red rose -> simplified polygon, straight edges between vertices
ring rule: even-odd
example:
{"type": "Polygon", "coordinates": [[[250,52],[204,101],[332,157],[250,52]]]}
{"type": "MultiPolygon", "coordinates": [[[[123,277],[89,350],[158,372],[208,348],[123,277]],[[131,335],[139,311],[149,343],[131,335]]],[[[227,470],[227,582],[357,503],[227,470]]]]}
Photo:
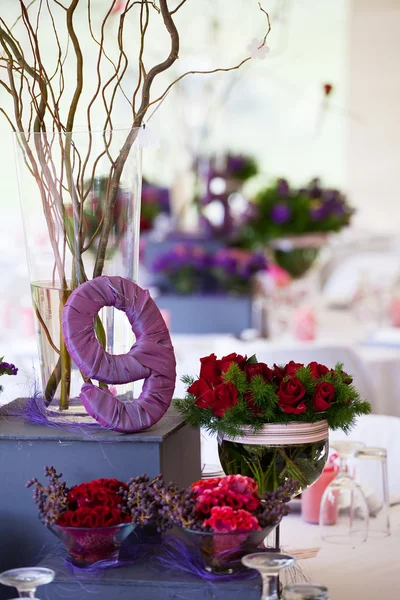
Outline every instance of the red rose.
{"type": "Polygon", "coordinates": [[[230,382],[226,383],[222,383],[213,390],[213,399],[210,398],[210,407],[214,414],[218,417],[222,417],[228,409],[235,405],[238,401],[238,392],[236,387],[230,382]]]}
{"type": "MultiPolygon", "coordinates": [[[[198,379],[187,389],[188,393],[192,394],[196,397],[196,402],[202,399],[203,395],[210,391],[212,389],[204,379],[198,379]]],[[[203,407],[199,405],[198,403],[198,406],[203,407]]]]}
{"type": "Polygon", "coordinates": [[[293,362],[295,361],[291,361],[285,365],[283,369],[283,372],[284,376],[290,376],[295,374],[299,368],[305,367],[304,366],[304,364],[293,362]]]}
{"type": "Polygon", "coordinates": [[[217,361],[219,367],[222,373],[228,371],[231,364],[234,363],[238,365],[240,369],[243,369],[247,360],[247,356],[244,357],[235,353],[232,353],[228,355],[217,361]]]}
{"type": "Polygon", "coordinates": [[[315,379],[318,379],[326,375],[329,371],[329,369],[325,366],[314,361],[309,363],[308,368],[310,369],[312,377],[315,379]]]}
{"type": "Polygon", "coordinates": [[[200,359],[201,364],[200,375],[200,379],[204,379],[211,388],[218,385],[222,382],[221,373],[221,369],[219,365],[215,353],[200,359]]]}
{"type": "Polygon", "coordinates": [[[250,363],[245,365],[245,371],[248,381],[252,381],[250,380],[257,375],[261,375],[263,379],[266,383],[270,383],[273,379],[275,374],[273,370],[268,367],[265,363],[250,363]]]}
{"type": "Polygon", "coordinates": [[[279,399],[278,404],[286,414],[300,414],[306,411],[306,405],[302,400],[306,392],[304,387],[296,377],[292,377],[287,381],[282,381],[279,389],[277,393],[279,399]]]}
{"type": "Polygon", "coordinates": [[[326,382],[321,382],[316,385],[315,389],[315,393],[314,397],[313,402],[314,409],[318,412],[324,411],[330,408],[332,400],[333,400],[336,392],[336,388],[332,383],[326,382]]]}
{"type": "Polygon", "coordinates": [[[205,381],[201,379],[199,379],[188,388],[188,392],[195,395],[195,404],[200,408],[210,408],[216,417],[222,417],[226,411],[226,410],[238,402],[238,392],[235,386],[230,382],[226,383],[222,383],[213,389],[209,387],[205,381]]]}

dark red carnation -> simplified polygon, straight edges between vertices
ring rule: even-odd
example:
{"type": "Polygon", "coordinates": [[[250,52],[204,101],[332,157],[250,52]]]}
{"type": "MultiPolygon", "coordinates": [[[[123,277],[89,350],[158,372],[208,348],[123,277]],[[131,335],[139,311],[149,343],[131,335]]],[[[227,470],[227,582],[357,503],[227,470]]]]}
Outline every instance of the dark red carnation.
{"type": "Polygon", "coordinates": [[[245,365],[245,371],[248,381],[252,381],[250,380],[257,375],[261,375],[263,379],[266,383],[271,383],[275,375],[274,371],[268,367],[265,363],[250,363],[245,365]]]}
{"type": "Polygon", "coordinates": [[[321,412],[326,410],[330,408],[336,392],[336,388],[332,383],[326,382],[317,383],[313,400],[313,404],[314,408],[317,412],[321,412]]]}
{"type": "Polygon", "coordinates": [[[314,361],[309,363],[308,367],[310,370],[311,374],[314,379],[318,379],[326,375],[329,371],[329,369],[325,366],[314,361]]]}
{"type": "Polygon", "coordinates": [[[56,522],[56,524],[62,527],[67,527],[71,526],[71,516],[74,512],[72,510],[68,510],[61,515],[56,522]]]}
{"type": "Polygon", "coordinates": [[[306,411],[306,406],[303,400],[302,400],[305,395],[306,391],[304,387],[296,377],[292,377],[287,381],[282,381],[277,394],[279,399],[278,404],[286,414],[300,414],[306,411]]]}
{"type": "Polygon", "coordinates": [[[260,529],[257,519],[249,512],[245,510],[234,510],[233,508],[226,506],[215,506],[211,512],[211,517],[204,522],[204,525],[209,526],[214,532],[227,533],[237,531],[251,531],[260,529]]]}

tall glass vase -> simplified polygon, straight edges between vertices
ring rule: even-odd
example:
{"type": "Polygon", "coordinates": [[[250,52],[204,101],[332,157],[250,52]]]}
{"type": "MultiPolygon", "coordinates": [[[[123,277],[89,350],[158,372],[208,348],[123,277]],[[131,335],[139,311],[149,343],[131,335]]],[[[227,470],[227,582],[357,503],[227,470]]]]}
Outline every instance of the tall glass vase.
{"type": "MultiPolygon", "coordinates": [[[[35,315],[42,390],[46,405],[72,414],[84,378],[71,359],[65,346],[61,325],[62,309],[72,291],[83,282],[101,275],[118,275],[136,281],[138,269],[141,185],[141,153],[137,128],[105,131],[57,132],[20,132],[15,135],[18,177],[34,311],[35,315]]],[[[109,353],[122,354],[128,351],[134,341],[130,327],[126,326],[125,315],[107,307],[102,309],[95,321],[95,329],[98,340],[109,353]]],[[[128,400],[133,398],[133,388],[131,384],[118,387],[118,396],[124,395],[128,400]]]]}

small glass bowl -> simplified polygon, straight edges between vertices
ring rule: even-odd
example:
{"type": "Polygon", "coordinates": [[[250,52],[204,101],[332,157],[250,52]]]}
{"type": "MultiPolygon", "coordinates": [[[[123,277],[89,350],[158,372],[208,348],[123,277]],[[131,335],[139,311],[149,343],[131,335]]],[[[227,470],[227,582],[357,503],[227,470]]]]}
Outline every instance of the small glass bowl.
{"type": "Polygon", "coordinates": [[[187,546],[200,553],[204,567],[208,572],[223,574],[228,574],[243,569],[241,560],[246,554],[254,553],[268,535],[275,529],[276,525],[259,530],[242,532],[235,532],[223,533],[198,531],[185,528],[179,528],[183,535],[183,538],[187,546]]]}
{"type": "Polygon", "coordinates": [[[64,544],[72,564],[81,568],[85,568],[99,561],[105,560],[115,562],[118,560],[120,548],[121,544],[133,530],[131,523],[123,523],[118,525],[101,528],[86,528],[64,527],[56,525],[51,525],[51,530],[64,544]]]}

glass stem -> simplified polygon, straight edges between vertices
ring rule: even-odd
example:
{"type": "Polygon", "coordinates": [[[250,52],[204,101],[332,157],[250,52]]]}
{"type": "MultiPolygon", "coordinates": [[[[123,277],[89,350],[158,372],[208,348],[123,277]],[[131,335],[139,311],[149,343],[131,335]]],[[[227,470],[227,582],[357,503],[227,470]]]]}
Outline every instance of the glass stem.
{"type": "Polygon", "coordinates": [[[262,591],[261,600],[279,600],[278,587],[279,584],[278,573],[274,574],[262,574],[262,591]]]}
{"type": "Polygon", "coordinates": [[[32,590],[34,591],[19,591],[19,597],[22,597],[34,599],[35,597],[35,591],[37,590],[32,590]]]}

